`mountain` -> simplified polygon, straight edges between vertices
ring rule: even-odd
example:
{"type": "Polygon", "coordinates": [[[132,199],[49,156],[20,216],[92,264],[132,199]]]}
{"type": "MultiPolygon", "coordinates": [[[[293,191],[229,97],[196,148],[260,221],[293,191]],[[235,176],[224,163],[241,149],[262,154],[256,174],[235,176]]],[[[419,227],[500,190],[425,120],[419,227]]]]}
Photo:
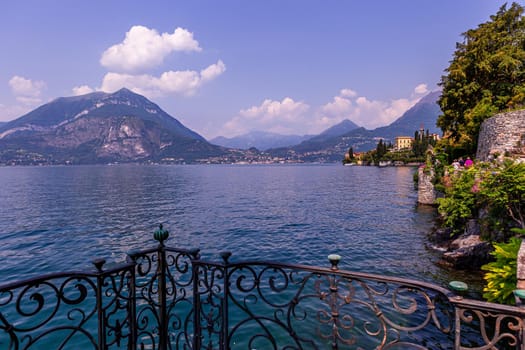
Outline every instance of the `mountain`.
{"type": "Polygon", "coordinates": [[[358,128],[360,127],[349,119],[346,119],[341,122],[327,129],[317,136],[318,137],[322,136],[326,138],[335,137],[342,135],[358,128]]]}
{"type": "Polygon", "coordinates": [[[367,151],[376,147],[379,139],[383,139],[387,142],[394,142],[395,137],[400,136],[413,136],[415,132],[422,127],[432,133],[441,134],[441,130],[436,127],[437,118],[441,112],[437,102],[440,95],[439,91],[429,93],[390,125],[370,130],[361,127],[353,129],[341,135],[330,137],[320,137],[322,134],[307,140],[295,146],[287,148],[277,148],[266,151],[274,157],[279,157],[297,161],[312,162],[332,162],[341,160],[350,147],[355,151],[367,151]]]}
{"type": "Polygon", "coordinates": [[[389,125],[390,126],[374,129],[379,133],[390,139],[394,138],[397,136],[413,136],[415,131],[421,128],[430,130],[429,132],[441,135],[442,131],[436,126],[437,118],[441,112],[437,101],[441,95],[441,91],[433,91],[421,99],[418,103],[408,110],[399,118],[389,125]]]}
{"type": "Polygon", "coordinates": [[[338,137],[359,128],[359,126],[350,120],[347,119],[327,129],[318,135],[312,137],[305,141],[305,143],[309,144],[322,143],[333,138],[338,137]]]}
{"type": "Polygon", "coordinates": [[[210,144],[200,135],[186,127],[155,104],[144,97],[124,88],[112,94],[97,92],[81,96],[59,98],[38,108],[19,118],[0,126],[0,162],[28,163],[32,160],[38,163],[95,163],[169,160],[182,162],[222,155],[227,152],[223,148],[210,144]]]}
{"type": "Polygon", "coordinates": [[[208,141],[211,143],[225,147],[241,149],[248,149],[254,147],[260,150],[266,150],[272,148],[293,146],[313,136],[310,135],[283,135],[275,133],[260,131],[252,131],[252,132],[234,137],[228,138],[220,136],[208,141]]]}

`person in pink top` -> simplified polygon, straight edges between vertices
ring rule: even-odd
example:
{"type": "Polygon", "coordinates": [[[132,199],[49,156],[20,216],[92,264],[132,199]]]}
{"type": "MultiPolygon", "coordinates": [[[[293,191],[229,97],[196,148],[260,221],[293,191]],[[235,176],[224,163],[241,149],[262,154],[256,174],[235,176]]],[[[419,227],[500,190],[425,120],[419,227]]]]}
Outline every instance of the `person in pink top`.
{"type": "Polygon", "coordinates": [[[473,165],[473,161],[469,158],[471,157],[467,157],[467,159],[465,161],[464,166],[467,168],[473,165]]]}

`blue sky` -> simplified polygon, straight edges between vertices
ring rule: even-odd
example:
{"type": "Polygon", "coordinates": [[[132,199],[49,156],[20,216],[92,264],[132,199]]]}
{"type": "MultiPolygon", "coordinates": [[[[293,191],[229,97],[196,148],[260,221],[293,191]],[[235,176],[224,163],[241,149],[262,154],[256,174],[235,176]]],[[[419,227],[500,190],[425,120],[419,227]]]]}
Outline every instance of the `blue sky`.
{"type": "Polygon", "coordinates": [[[389,124],[425,94],[435,89],[453,54],[456,42],[461,41],[461,33],[489,19],[504,2],[492,0],[381,0],[374,1],[288,0],[198,0],[186,1],[92,0],[88,1],[44,0],[5,1],[0,8],[0,121],[12,120],[42,104],[57,98],[99,90],[111,92],[125,86],[146,96],[184,124],[207,138],[238,135],[254,129],[290,134],[315,134],[345,119],[349,119],[369,129],[389,124]]]}

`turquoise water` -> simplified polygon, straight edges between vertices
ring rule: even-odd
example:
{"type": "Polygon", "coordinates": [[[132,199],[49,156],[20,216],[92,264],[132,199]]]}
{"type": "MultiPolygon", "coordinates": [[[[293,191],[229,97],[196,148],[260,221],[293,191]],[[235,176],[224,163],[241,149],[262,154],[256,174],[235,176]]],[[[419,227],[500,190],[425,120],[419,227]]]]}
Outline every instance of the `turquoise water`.
{"type": "Polygon", "coordinates": [[[343,257],[340,267],[345,269],[420,279],[445,285],[452,279],[467,279],[465,275],[440,268],[436,264],[439,255],[427,248],[427,235],[432,227],[435,213],[433,209],[417,207],[412,180],[413,168],[344,167],[339,165],[209,166],[118,165],[114,166],[30,167],[0,167],[0,253],[0,283],[33,276],[47,272],[82,269],[90,265],[91,259],[105,257],[110,263],[123,261],[127,251],[155,246],[152,235],[160,222],[171,232],[167,245],[185,248],[200,248],[205,258],[218,259],[218,253],[227,250],[233,252],[232,260],[259,259],[328,266],[327,255],[335,252],[343,257]]]}

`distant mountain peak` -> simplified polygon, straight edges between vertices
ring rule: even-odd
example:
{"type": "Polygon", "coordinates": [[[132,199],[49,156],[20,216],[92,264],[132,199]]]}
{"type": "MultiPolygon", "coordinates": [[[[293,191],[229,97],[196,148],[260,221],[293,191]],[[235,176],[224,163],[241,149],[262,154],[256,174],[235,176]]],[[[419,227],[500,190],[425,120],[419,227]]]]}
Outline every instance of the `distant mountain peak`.
{"type": "Polygon", "coordinates": [[[442,93],[442,91],[440,90],[434,90],[429,93],[421,98],[418,102],[419,103],[437,103],[438,100],[442,93]]]}
{"type": "Polygon", "coordinates": [[[131,97],[135,98],[146,99],[145,97],[141,95],[136,93],[129,89],[125,87],[122,88],[114,92],[109,94],[109,96],[114,97],[131,97]]]}
{"type": "Polygon", "coordinates": [[[337,136],[342,135],[352,130],[359,128],[359,126],[349,119],[344,119],[344,120],[337,124],[323,131],[320,135],[329,136],[337,136]]]}
{"type": "Polygon", "coordinates": [[[131,90],[125,87],[122,87],[122,88],[116,91],[115,93],[126,93],[137,94],[135,93],[131,90]]]}
{"type": "Polygon", "coordinates": [[[205,157],[210,154],[220,154],[224,152],[218,147],[210,144],[200,135],[186,127],[144,96],[137,94],[125,87],[113,93],[96,92],[80,96],[58,98],[53,101],[39,107],[16,120],[0,125],[0,157],[14,149],[26,150],[28,154],[35,153],[47,159],[63,159],[72,162],[136,161],[142,159],[155,159],[166,156],[172,159],[184,159],[184,157],[205,157]]]}

